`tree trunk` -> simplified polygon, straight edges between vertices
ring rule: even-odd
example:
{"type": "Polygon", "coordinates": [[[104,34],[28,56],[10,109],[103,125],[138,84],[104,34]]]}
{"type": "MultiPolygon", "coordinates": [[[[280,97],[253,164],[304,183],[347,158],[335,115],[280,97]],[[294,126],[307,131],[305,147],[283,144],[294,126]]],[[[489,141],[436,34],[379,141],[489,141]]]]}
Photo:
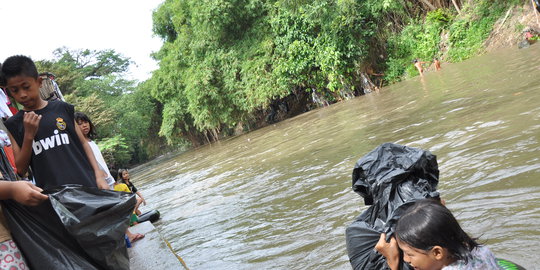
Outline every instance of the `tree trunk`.
{"type": "Polygon", "coordinates": [[[461,13],[458,3],[457,4],[456,0],[452,0],[452,2],[459,15],[461,15],[461,13]]]}
{"type": "Polygon", "coordinates": [[[428,7],[431,11],[436,10],[435,6],[434,6],[427,0],[418,0],[428,7]]]}
{"type": "Polygon", "coordinates": [[[363,72],[359,72],[360,78],[360,82],[363,92],[363,94],[366,94],[371,92],[378,91],[379,89],[372,81],[367,73],[363,72]]]}

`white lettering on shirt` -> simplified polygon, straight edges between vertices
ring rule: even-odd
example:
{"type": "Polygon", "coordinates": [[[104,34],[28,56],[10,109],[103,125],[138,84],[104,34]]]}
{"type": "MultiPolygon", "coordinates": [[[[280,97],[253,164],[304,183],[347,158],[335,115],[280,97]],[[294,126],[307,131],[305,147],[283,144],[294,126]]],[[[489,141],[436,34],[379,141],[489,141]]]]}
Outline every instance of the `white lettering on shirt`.
{"type": "Polygon", "coordinates": [[[44,151],[54,148],[57,146],[65,144],[70,144],[69,137],[67,133],[57,134],[60,132],[59,131],[55,129],[54,131],[54,135],[45,138],[38,141],[33,141],[32,147],[34,152],[34,155],[38,155],[44,151]]]}

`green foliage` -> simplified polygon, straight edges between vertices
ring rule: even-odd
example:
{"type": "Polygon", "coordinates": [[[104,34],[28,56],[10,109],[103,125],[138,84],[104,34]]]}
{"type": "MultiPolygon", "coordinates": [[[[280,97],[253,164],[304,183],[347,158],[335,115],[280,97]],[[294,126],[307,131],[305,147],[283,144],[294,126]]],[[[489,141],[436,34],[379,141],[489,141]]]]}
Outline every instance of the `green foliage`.
{"type": "Polygon", "coordinates": [[[481,52],[484,42],[491,32],[494,24],[512,4],[516,4],[519,1],[501,1],[479,0],[470,2],[462,10],[462,16],[458,16],[450,10],[444,9],[438,9],[427,13],[424,20],[417,19],[410,21],[397,35],[393,33],[388,35],[387,41],[388,47],[388,59],[385,79],[391,82],[397,81],[405,77],[417,76],[418,72],[411,62],[415,57],[423,61],[430,61],[435,57],[444,57],[446,61],[455,62],[467,59],[481,52]],[[448,47],[448,51],[442,51],[441,42],[445,42],[448,47]],[[448,34],[448,40],[440,39],[444,34],[448,34]]]}
{"type": "Polygon", "coordinates": [[[360,72],[366,67],[375,66],[379,70],[384,69],[385,81],[392,82],[418,74],[411,61],[416,58],[427,62],[436,57],[444,57],[446,61],[457,61],[478,53],[494,22],[508,6],[520,1],[485,0],[457,1],[465,4],[459,16],[450,1],[376,0],[294,0],[167,0],[153,13],[154,33],[162,38],[164,43],[161,49],[152,56],[159,61],[159,68],[146,84],[153,98],[163,104],[160,134],[173,144],[189,142],[199,144],[210,134],[226,131],[252,117],[276,100],[301,91],[315,91],[331,100],[345,90],[359,90],[360,72]]]}
{"type": "Polygon", "coordinates": [[[62,89],[63,93],[68,94],[73,92],[83,85],[85,80],[100,78],[111,75],[116,76],[126,72],[131,62],[130,58],[126,58],[112,50],[105,50],[101,51],[91,50],[71,50],[64,47],[56,49],[53,53],[55,56],[55,60],[44,60],[35,62],[39,71],[46,71],[54,73],[57,77],[56,81],[62,89]]]}
{"type": "Polygon", "coordinates": [[[477,5],[467,7],[470,10],[463,10],[469,15],[455,20],[450,27],[448,59],[450,61],[461,61],[469,58],[479,53],[479,52],[483,47],[483,43],[491,32],[494,24],[505,11],[508,6],[508,2],[496,1],[481,0],[477,5]]]}
{"type": "Polygon", "coordinates": [[[120,135],[116,135],[116,136],[103,139],[104,140],[97,141],[97,144],[106,162],[109,167],[118,168],[126,164],[128,164],[131,158],[130,147],[126,142],[125,138],[120,135]]]}
{"type": "Polygon", "coordinates": [[[75,111],[82,112],[89,116],[93,123],[97,127],[98,138],[103,138],[111,136],[116,132],[113,127],[115,120],[117,117],[115,110],[107,106],[104,100],[94,93],[87,97],[78,96],[71,94],[65,96],[66,102],[70,103],[75,105],[75,111]]]}
{"type": "Polygon", "coordinates": [[[433,24],[438,24],[441,26],[445,26],[450,23],[453,19],[453,15],[447,10],[441,9],[437,9],[437,10],[430,12],[427,13],[425,20],[430,23],[433,24]]]}
{"type": "Polygon", "coordinates": [[[400,35],[392,36],[388,38],[388,44],[389,58],[387,64],[388,68],[385,77],[388,81],[392,82],[400,80],[404,76],[415,76],[419,74],[412,62],[415,59],[428,62],[439,54],[440,35],[446,25],[437,19],[431,19],[424,22],[418,21],[412,22],[401,31],[400,35]]]}
{"type": "Polygon", "coordinates": [[[330,1],[267,1],[243,0],[208,0],[204,1],[184,0],[169,1],[163,3],[154,13],[154,32],[165,40],[164,46],[154,56],[160,63],[160,69],[154,73],[151,81],[153,97],[164,103],[163,120],[160,132],[171,142],[177,141],[178,135],[196,139],[209,130],[219,130],[234,126],[250,117],[252,113],[266,106],[275,99],[287,96],[295,89],[315,89],[320,93],[333,92],[352,85],[359,61],[366,57],[369,49],[366,41],[374,32],[374,24],[367,21],[358,2],[350,0],[330,1]]]}

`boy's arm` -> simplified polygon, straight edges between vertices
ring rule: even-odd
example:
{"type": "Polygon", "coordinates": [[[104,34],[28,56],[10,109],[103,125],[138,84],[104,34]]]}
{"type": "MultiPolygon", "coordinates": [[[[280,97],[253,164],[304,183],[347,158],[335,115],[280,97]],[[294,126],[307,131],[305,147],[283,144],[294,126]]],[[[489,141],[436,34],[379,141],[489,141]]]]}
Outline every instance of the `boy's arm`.
{"type": "Polygon", "coordinates": [[[391,236],[390,242],[386,242],[386,233],[381,234],[378,242],[375,247],[375,250],[385,257],[388,265],[391,270],[399,270],[400,256],[399,247],[395,238],[391,236]]]}
{"type": "Polygon", "coordinates": [[[82,144],[83,148],[92,167],[94,171],[96,180],[97,187],[101,189],[109,189],[109,187],[105,180],[105,172],[104,172],[100,169],[98,165],[95,157],[92,150],[82,132],[76,122],[74,120],[75,129],[79,139],[82,144]]]}
{"type": "Polygon", "coordinates": [[[17,168],[17,172],[21,175],[24,175],[28,170],[30,162],[32,151],[32,145],[36,134],[38,129],[39,123],[41,119],[41,115],[38,115],[33,112],[25,112],[23,118],[23,124],[25,132],[23,138],[22,146],[18,145],[17,141],[15,141],[12,135],[8,132],[9,136],[12,146],[15,158],[15,164],[17,168]]]}

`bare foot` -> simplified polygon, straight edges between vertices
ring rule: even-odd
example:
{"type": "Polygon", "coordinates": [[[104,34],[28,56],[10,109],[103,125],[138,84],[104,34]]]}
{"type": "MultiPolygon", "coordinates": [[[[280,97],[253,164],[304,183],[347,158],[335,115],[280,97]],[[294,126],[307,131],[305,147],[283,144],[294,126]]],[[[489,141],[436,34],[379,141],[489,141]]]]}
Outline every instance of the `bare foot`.
{"type": "Polygon", "coordinates": [[[145,235],[143,234],[138,233],[134,234],[129,232],[128,230],[126,233],[128,236],[130,242],[132,243],[137,241],[145,237],[145,235]]]}

